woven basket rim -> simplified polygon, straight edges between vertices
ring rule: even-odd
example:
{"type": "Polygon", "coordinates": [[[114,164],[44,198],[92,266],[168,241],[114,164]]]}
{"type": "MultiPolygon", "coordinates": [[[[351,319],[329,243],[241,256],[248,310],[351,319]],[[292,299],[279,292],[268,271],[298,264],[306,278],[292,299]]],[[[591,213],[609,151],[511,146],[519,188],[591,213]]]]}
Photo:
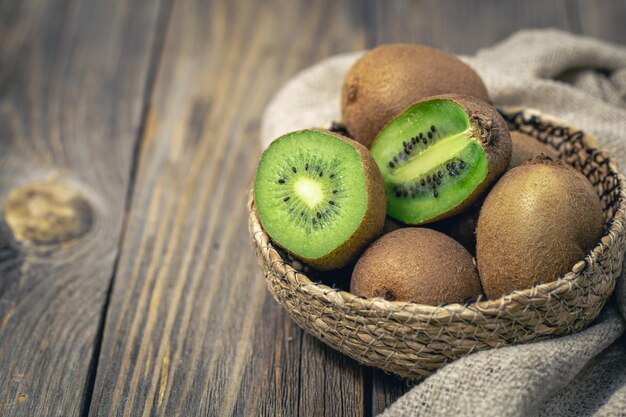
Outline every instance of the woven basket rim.
{"type": "Polygon", "coordinates": [[[582,139],[587,147],[601,154],[606,158],[610,170],[617,178],[620,196],[612,217],[605,222],[608,226],[601,238],[592,249],[565,274],[556,280],[525,289],[513,291],[496,299],[480,299],[468,304],[454,303],[435,306],[406,301],[388,301],[381,297],[365,298],[341,289],[329,286],[321,282],[311,280],[306,274],[293,268],[288,261],[284,260],[276,250],[275,246],[261,225],[254,203],[253,190],[249,190],[247,205],[253,238],[259,243],[266,239],[269,250],[263,254],[273,268],[283,276],[292,275],[300,290],[334,305],[343,304],[361,311],[384,314],[402,311],[429,315],[434,318],[446,316],[451,313],[460,314],[465,310],[473,312],[496,312],[515,304],[523,305],[532,302],[538,292],[550,292],[569,289],[575,279],[587,268],[598,262],[597,258],[610,243],[609,236],[619,236],[625,232],[624,220],[626,211],[626,179],[619,171],[616,163],[609,152],[599,148],[599,143],[595,137],[568,122],[535,109],[515,107],[501,107],[506,113],[522,113],[525,118],[539,117],[544,121],[568,128],[576,132],[582,132],[582,139]]]}

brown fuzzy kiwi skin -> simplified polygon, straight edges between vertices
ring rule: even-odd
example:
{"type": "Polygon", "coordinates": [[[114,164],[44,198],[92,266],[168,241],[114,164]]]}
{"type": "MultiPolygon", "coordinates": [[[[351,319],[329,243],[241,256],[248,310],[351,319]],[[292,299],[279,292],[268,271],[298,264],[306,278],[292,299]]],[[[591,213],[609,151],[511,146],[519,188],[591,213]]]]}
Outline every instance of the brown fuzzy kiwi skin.
{"type": "Polygon", "coordinates": [[[374,297],[382,297],[389,301],[411,301],[421,304],[434,305],[458,303],[477,298],[481,293],[480,280],[472,256],[456,241],[440,232],[426,228],[409,227],[396,230],[383,236],[372,244],[359,259],[352,274],[350,289],[353,294],[369,298],[374,297]]]}
{"type": "Polygon", "coordinates": [[[439,50],[421,45],[401,44],[390,44],[377,47],[365,54],[355,63],[346,76],[341,93],[341,105],[342,117],[350,134],[358,141],[369,148],[379,131],[391,120],[413,103],[429,96],[454,93],[475,96],[485,101],[490,101],[487,90],[482,80],[474,70],[455,56],[439,50]]]}
{"type": "Polygon", "coordinates": [[[476,202],[506,170],[511,157],[512,149],[510,132],[506,123],[497,110],[489,104],[475,97],[459,95],[448,94],[438,96],[428,97],[421,101],[440,99],[453,101],[464,109],[468,115],[471,128],[475,137],[482,146],[487,156],[488,170],[486,177],[465,200],[450,210],[419,224],[427,224],[451,217],[462,212],[476,202]]]}
{"type": "Polygon", "coordinates": [[[317,258],[307,258],[291,252],[288,248],[280,246],[295,257],[305,262],[314,268],[323,271],[341,268],[357,258],[369,243],[381,234],[386,216],[386,197],[382,175],[379,169],[368,150],[359,143],[336,133],[323,129],[310,129],[334,136],[353,146],[362,158],[367,194],[367,203],[366,210],[359,225],[350,238],[329,253],[317,258]]]}
{"type": "Polygon", "coordinates": [[[541,142],[535,138],[522,132],[516,131],[511,131],[512,153],[511,159],[508,166],[508,170],[509,170],[520,165],[534,157],[543,154],[555,160],[559,160],[559,154],[555,149],[541,142]]]}
{"type": "Polygon", "coordinates": [[[506,173],[488,195],[481,209],[476,232],[477,238],[477,263],[485,294],[490,298],[497,298],[514,290],[523,290],[537,284],[553,281],[570,270],[598,242],[604,231],[604,220],[600,200],[588,179],[571,167],[543,155],[534,158],[506,173]]]}

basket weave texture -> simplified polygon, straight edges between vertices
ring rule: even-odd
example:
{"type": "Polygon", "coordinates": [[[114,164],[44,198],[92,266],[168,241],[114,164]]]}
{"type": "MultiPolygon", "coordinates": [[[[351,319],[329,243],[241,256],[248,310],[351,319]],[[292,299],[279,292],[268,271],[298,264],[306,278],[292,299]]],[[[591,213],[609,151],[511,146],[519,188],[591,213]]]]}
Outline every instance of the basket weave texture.
{"type": "Polygon", "coordinates": [[[299,326],[325,343],[363,364],[379,368],[408,379],[418,379],[428,376],[447,363],[476,351],[529,342],[580,331],[596,318],[612,292],[621,273],[626,243],[625,213],[626,209],[625,180],[608,154],[599,148],[593,137],[561,121],[531,110],[506,109],[501,111],[511,130],[522,131],[555,148],[563,159],[588,177],[601,199],[606,221],[606,231],[600,242],[566,274],[555,281],[512,293],[495,300],[480,300],[471,304],[452,304],[441,306],[430,306],[407,302],[392,302],[379,298],[366,299],[310,279],[308,269],[275,247],[261,225],[250,193],[248,205],[249,213],[249,228],[259,263],[264,273],[269,291],[299,326]]]}

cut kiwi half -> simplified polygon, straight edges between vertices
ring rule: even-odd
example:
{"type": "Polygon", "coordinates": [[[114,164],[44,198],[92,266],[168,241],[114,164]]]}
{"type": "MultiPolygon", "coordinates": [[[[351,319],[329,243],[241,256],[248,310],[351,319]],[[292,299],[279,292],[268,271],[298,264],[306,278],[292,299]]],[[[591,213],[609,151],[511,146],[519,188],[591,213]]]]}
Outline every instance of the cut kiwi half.
{"type": "Polygon", "coordinates": [[[486,87],[478,74],[470,67],[454,55],[424,45],[410,44],[388,44],[379,46],[369,51],[356,61],[347,74],[341,92],[341,113],[347,129],[356,140],[369,148],[379,131],[391,120],[413,103],[427,97],[443,94],[460,94],[478,97],[486,101],[490,100],[486,87]]]}
{"type": "Polygon", "coordinates": [[[274,242],[296,257],[321,270],[335,269],[345,265],[355,258],[369,242],[380,234],[384,223],[386,202],[382,177],[368,150],[356,142],[329,131],[310,129],[287,134],[272,142],[261,158],[254,183],[254,195],[256,207],[261,223],[274,242]]]}
{"type": "Polygon", "coordinates": [[[511,157],[511,141],[509,131],[504,121],[495,108],[479,99],[473,97],[456,95],[443,95],[425,99],[412,105],[384,127],[373,142],[371,152],[383,175],[387,200],[387,211],[390,216],[408,224],[422,224],[452,216],[470,205],[504,172],[511,157]]]}

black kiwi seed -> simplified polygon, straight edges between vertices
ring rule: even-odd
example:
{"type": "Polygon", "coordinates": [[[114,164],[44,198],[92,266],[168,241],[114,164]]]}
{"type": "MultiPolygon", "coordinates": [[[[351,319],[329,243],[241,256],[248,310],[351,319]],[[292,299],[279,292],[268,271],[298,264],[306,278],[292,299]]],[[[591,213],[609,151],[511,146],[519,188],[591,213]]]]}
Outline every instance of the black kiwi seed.
{"type": "Polygon", "coordinates": [[[439,194],[437,190],[434,190],[433,195],[436,199],[437,198],[439,194]]]}
{"type": "Polygon", "coordinates": [[[456,170],[457,164],[454,162],[453,161],[451,165],[452,169],[456,170]]]}
{"type": "Polygon", "coordinates": [[[320,171],[319,173],[319,177],[322,177],[323,175],[323,171],[320,171]]]}
{"type": "Polygon", "coordinates": [[[403,151],[408,155],[411,153],[411,152],[409,148],[407,148],[403,151]]]}
{"type": "Polygon", "coordinates": [[[395,193],[396,197],[398,197],[398,198],[402,196],[402,192],[399,190],[398,189],[395,193]]]}
{"type": "Polygon", "coordinates": [[[312,221],[313,224],[316,224],[317,222],[315,218],[313,218],[312,221]]]}
{"type": "Polygon", "coordinates": [[[424,186],[426,182],[425,181],[423,177],[420,181],[421,185],[424,186]]]}
{"type": "Polygon", "coordinates": [[[329,178],[331,178],[331,179],[335,177],[335,176],[334,172],[333,174],[330,174],[329,178]]]}
{"type": "Polygon", "coordinates": [[[459,166],[462,170],[465,166],[465,165],[464,161],[460,161],[459,166]]]}
{"type": "Polygon", "coordinates": [[[285,180],[281,178],[281,179],[278,180],[278,183],[283,184],[285,183],[285,180]]]}
{"type": "Polygon", "coordinates": [[[283,201],[286,202],[291,198],[288,196],[284,198],[283,201]]]}
{"type": "Polygon", "coordinates": [[[434,133],[436,130],[434,125],[431,125],[430,130],[434,133]]]}
{"type": "Polygon", "coordinates": [[[427,139],[424,137],[422,137],[422,141],[424,145],[425,144],[427,143],[427,139]]]}
{"type": "Polygon", "coordinates": [[[305,212],[303,211],[301,211],[300,214],[302,216],[304,216],[305,212]]]}
{"type": "Polygon", "coordinates": [[[441,178],[443,177],[443,172],[441,171],[438,172],[438,177],[441,178]]]}
{"type": "Polygon", "coordinates": [[[310,164],[306,163],[305,168],[306,171],[308,171],[309,167],[309,165],[310,164]]]}
{"type": "Polygon", "coordinates": [[[318,219],[321,219],[322,216],[321,216],[320,212],[317,212],[316,215],[318,219]]]}
{"type": "Polygon", "coordinates": [[[398,161],[398,157],[396,156],[393,157],[393,162],[397,163],[398,161]]]}
{"type": "Polygon", "coordinates": [[[411,140],[412,144],[415,145],[417,141],[416,138],[417,137],[413,137],[411,140]]]}
{"type": "Polygon", "coordinates": [[[293,173],[297,173],[297,171],[296,167],[292,167],[292,169],[293,173]]]}
{"type": "Polygon", "coordinates": [[[429,131],[428,134],[427,133],[429,139],[432,139],[433,135],[431,131],[429,131]]]}
{"type": "Polygon", "coordinates": [[[395,165],[394,162],[390,161],[389,163],[389,167],[392,168],[394,168],[395,165]]]}
{"type": "Polygon", "coordinates": [[[337,194],[338,190],[333,190],[332,192],[333,194],[337,194]]]}
{"type": "Polygon", "coordinates": [[[429,176],[427,176],[427,182],[430,183],[431,183],[431,177],[429,176]]]}
{"type": "Polygon", "coordinates": [[[447,163],[446,165],[446,169],[449,171],[451,168],[450,163],[447,163]]]}
{"type": "Polygon", "coordinates": [[[336,204],[335,203],[333,200],[329,200],[329,204],[332,205],[336,204]]]}

